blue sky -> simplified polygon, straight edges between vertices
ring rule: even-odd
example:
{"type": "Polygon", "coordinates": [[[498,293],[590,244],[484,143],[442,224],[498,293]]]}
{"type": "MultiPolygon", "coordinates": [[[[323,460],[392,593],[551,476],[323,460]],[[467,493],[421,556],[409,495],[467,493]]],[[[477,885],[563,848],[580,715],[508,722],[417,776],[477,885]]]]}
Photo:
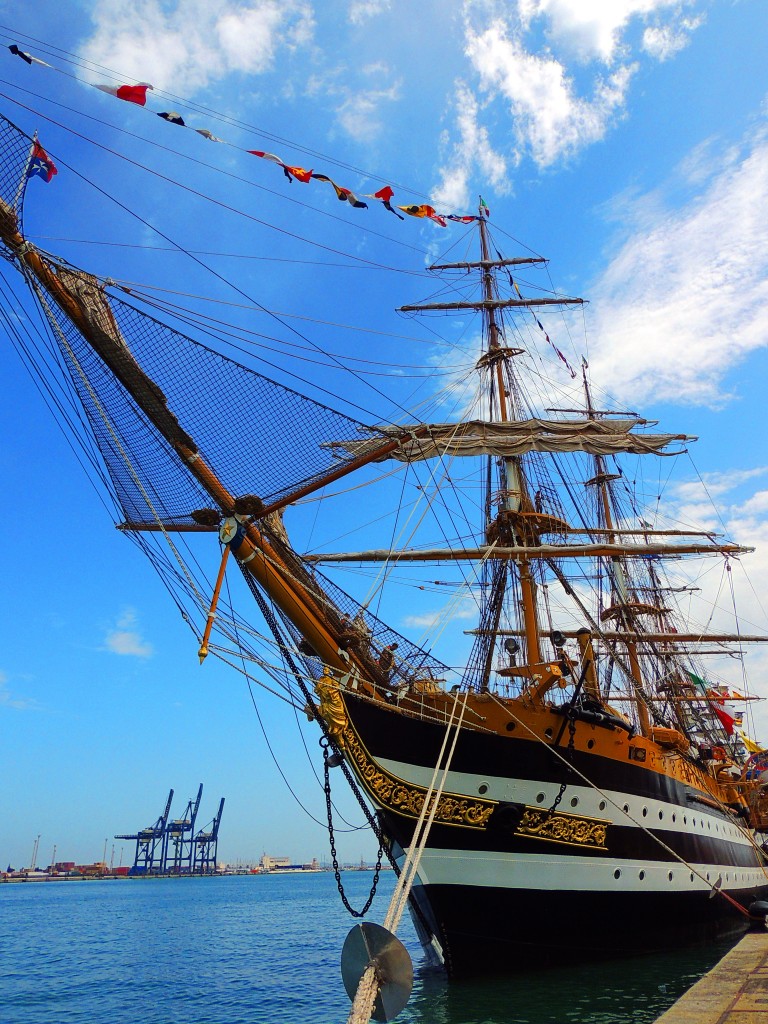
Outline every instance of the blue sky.
{"type": "MultiPolygon", "coordinates": [[[[664,495],[681,520],[712,523],[706,493],[717,498],[728,531],[759,550],[733,577],[745,631],[766,631],[759,582],[768,567],[768,465],[765,403],[768,266],[768,84],[765,3],[652,0],[533,0],[407,4],[377,0],[210,3],[192,0],[54,4],[41,0],[33,5],[0,4],[3,38],[53,65],[31,67],[2,50],[0,111],[30,134],[35,128],[60,169],[50,186],[33,180],[26,195],[25,228],[33,240],[83,267],[125,281],[243,304],[244,299],[169,246],[153,227],[186,249],[227,255],[197,257],[319,345],[354,360],[370,386],[361,397],[373,420],[389,412],[377,389],[393,389],[396,400],[412,410],[449,380],[433,335],[392,310],[432,294],[423,267],[435,258],[462,259],[471,252],[466,229],[407,218],[402,224],[372,201],[368,210],[352,210],[318,182],[288,184],[278,168],[241,150],[271,150],[293,164],[325,172],[360,196],[392,183],[396,203],[431,202],[442,213],[471,213],[482,193],[506,256],[530,249],[549,257],[555,287],[590,299],[584,324],[562,325],[556,341],[573,363],[586,352],[593,376],[620,404],[661,420],[664,427],[697,435],[696,466],[679,461],[664,495]],[[232,145],[210,143],[88,86],[149,81],[151,110],[174,110],[232,145]],[[375,376],[374,362],[405,365],[397,377],[375,376]]],[[[274,766],[243,678],[212,659],[198,669],[195,640],[147,562],[118,534],[7,338],[0,347],[5,400],[0,408],[0,461],[6,497],[0,540],[5,579],[0,630],[0,822],[0,862],[27,863],[35,836],[42,834],[39,858],[97,859],[108,839],[154,821],[173,785],[178,813],[203,780],[205,821],[226,795],[221,857],[255,859],[265,850],[299,859],[327,856],[327,836],[297,805],[274,766]]],[[[320,819],[325,805],[287,707],[259,692],[258,707],[281,766],[301,801],[320,819]]],[[[248,323],[281,339],[266,357],[308,382],[349,397],[338,375],[317,367],[276,322],[251,310],[248,323]]],[[[338,835],[342,856],[372,858],[374,843],[365,831],[338,835]]],[[[437,607],[391,612],[397,629],[429,622],[437,607]]],[[[764,657],[752,652],[747,661],[754,691],[768,694],[764,657]]],[[[721,604],[725,595],[706,580],[701,600],[721,604]]],[[[340,807],[355,825],[361,818],[341,794],[340,807]]],[[[303,729],[316,767],[316,736],[303,729]]]]}

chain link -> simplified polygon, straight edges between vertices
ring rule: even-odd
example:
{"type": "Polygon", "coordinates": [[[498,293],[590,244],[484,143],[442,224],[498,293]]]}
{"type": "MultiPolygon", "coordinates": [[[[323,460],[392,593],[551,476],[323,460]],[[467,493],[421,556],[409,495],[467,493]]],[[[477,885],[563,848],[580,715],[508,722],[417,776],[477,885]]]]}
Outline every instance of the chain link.
{"type": "MultiPolygon", "coordinates": [[[[569,734],[569,738],[566,750],[566,756],[571,760],[575,747],[576,718],[574,710],[572,706],[567,713],[567,718],[569,734]]],[[[561,783],[559,791],[552,805],[548,810],[548,815],[552,815],[558,807],[562,799],[568,784],[568,775],[570,770],[567,766],[565,769],[565,780],[561,783]]]]}
{"type": "Polygon", "coordinates": [[[367,901],[361,910],[357,911],[349,903],[343,887],[335,844],[332,809],[328,745],[328,738],[324,737],[319,741],[323,751],[324,765],[324,786],[326,801],[330,847],[334,872],[338,890],[344,905],[351,915],[358,918],[363,917],[371,907],[376,893],[380,877],[383,853],[383,843],[379,845],[373,881],[367,901]]]}
{"type": "MultiPolygon", "coordinates": [[[[326,763],[326,784],[327,804],[330,805],[327,757],[327,748],[330,742],[325,724],[314,699],[290,654],[290,642],[285,637],[271,606],[257,586],[252,575],[241,565],[241,570],[267,624],[280,645],[283,657],[288,668],[295,678],[315,721],[323,731],[324,735],[319,742],[324,748],[326,763]]],[[[378,877],[382,854],[386,857],[397,877],[400,877],[401,871],[379,821],[366,804],[362,792],[344,758],[342,758],[340,767],[365,817],[379,844],[379,855],[374,882],[374,890],[378,882],[378,877]]],[[[418,903],[409,897],[410,907],[428,935],[434,934],[434,930],[418,903]]],[[[332,808],[328,805],[331,841],[333,849],[332,808]]],[[[352,915],[356,913],[349,905],[339,887],[344,904],[352,915]]],[[[369,902],[361,913],[365,913],[371,906],[369,902]]],[[[337,872],[337,884],[340,884],[337,872]]]]}

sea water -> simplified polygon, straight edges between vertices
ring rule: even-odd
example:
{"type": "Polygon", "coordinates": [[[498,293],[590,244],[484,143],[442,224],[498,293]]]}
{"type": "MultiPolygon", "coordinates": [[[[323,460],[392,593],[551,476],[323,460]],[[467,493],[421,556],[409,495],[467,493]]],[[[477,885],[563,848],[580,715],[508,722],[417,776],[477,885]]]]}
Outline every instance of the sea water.
{"type": "MultiPolygon", "coordinates": [[[[340,954],[346,934],[355,922],[342,907],[333,874],[323,872],[199,878],[65,881],[0,884],[0,1024],[345,1024],[350,1006],[340,974],[340,954]]],[[[412,999],[396,1020],[405,1024],[645,1024],[652,1021],[724,954],[729,943],[584,967],[563,963],[558,969],[507,978],[448,983],[442,975],[425,967],[411,923],[405,917],[398,933],[414,960],[415,976],[412,999]]],[[[352,905],[362,906],[373,881],[372,872],[344,872],[342,879],[352,905]]],[[[392,872],[386,872],[368,920],[382,922],[395,881],[392,872]]]]}

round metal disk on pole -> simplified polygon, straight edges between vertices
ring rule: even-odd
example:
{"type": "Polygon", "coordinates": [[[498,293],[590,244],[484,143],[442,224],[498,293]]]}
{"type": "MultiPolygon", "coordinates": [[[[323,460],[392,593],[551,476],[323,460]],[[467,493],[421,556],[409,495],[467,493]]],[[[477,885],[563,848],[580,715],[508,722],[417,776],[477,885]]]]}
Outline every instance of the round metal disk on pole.
{"type": "Polygon", "coordinates": [[[378,1022],[389,1022],[406,1006],[411,993],[413,982],[413,969],[410,955],[400,940],[386,928],[371,922],[362,922],[351,929],[346,938],[341,955],[341,971],[344,984],[350,999],[354,1001],[360,980],[369,966],[374,963],[378,982],[378,994],[375,1001],[372,1018],[378,1022]]]}

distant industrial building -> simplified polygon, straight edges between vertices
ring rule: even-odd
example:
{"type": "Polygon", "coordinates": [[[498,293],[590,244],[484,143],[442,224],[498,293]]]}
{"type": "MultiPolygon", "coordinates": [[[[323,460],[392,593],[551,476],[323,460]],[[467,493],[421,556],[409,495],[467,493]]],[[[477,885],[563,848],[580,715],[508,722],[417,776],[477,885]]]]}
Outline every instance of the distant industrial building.
{"type": "Polygon", "coordinates": [[[259,867],[262,872],[272,872],[313,871],[317,871],[321,870],[318,860],[314,859],[310,863],[298,864],[292,863],[289,857],[276,857],[268,855],[265,852],[260,859],[259,863],[259,867]]]}

